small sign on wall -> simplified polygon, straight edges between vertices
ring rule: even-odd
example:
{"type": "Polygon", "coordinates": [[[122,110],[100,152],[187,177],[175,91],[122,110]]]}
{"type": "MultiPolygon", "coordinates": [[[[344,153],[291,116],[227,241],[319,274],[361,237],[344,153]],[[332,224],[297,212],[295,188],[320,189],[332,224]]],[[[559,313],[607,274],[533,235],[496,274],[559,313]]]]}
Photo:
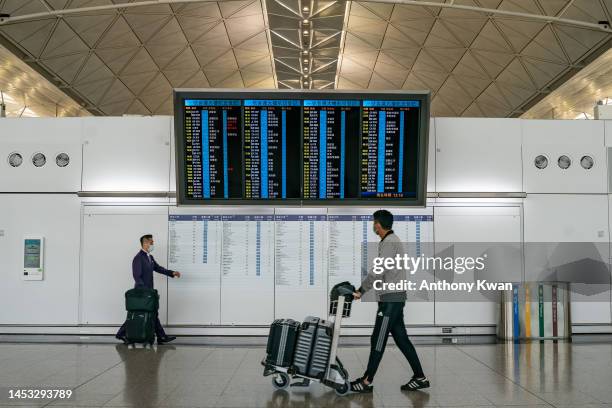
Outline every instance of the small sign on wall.
{"type": "Polygon", "coordinates": [[[23,240],[23,261],[22,280],[43,280],[44,262],[44,238],[41,236],[26,236],[23,240]]]}

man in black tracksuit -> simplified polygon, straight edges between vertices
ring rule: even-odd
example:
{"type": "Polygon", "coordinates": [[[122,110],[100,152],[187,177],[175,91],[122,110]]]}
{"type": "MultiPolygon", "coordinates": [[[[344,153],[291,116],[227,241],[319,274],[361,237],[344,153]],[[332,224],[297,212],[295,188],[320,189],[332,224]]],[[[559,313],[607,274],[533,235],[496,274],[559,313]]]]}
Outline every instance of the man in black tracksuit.
{"type": "MultiPolygon", "coordinates": [[[[399,291],[380,290],[376,293],[378,300],[378,306],[376,319],[371,339],[371,347],[368,364],[365,374],[351,383],[351,391],[364,393],[372,392],[373,386],[371,385],[384,353],[389,334],[393,336],[395,342],[408,361],[414,373],[410,381],[401,387],[402,390],[415,390],[430,387],[429,382],[423,372],[416,350],[408,337],[404,321],[403,311],[406,299],[406,291],[399,291]]],[[[378,245],[378,258],[395,258],[397,254],[404,256],[404,250],[401,240],[392,232],[393,216],[388,210],[380,210],[373,213],[374,231],[381,239],[378,245]]],[[[386,268],[382,274],[376,274],[370,271],[354,296],[359,299],[366,292],[373,288],[374,280],[381,280],[385,283],[396,283],[406,278],[405,271],[394,268],[386,268]]]]}

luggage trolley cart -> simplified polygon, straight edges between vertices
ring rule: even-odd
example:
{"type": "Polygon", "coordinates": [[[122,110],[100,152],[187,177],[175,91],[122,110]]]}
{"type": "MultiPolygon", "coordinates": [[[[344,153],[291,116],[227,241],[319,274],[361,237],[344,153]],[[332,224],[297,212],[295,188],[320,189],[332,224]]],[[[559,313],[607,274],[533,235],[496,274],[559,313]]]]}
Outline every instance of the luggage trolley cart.
{"type": "Polygon", "coordinates": [[[344,395],[348,393],[350,389],[349,378],[348,372],[343,366],[337,355],[342,319],[346,317],[350,317],[352,302],[352,296],[353,290],[347,287],[340,287],[337,289],[338,295],[337,299],[330,301],[329,319],[333,324],[333,331],[328,363],[325,374],[321,379],[307,376],[297,373],[293,367],[283,367],[267,364],[264,359],[261,364],[265,366],[264,376],[272,375],[272,384],[277,389],[285,389],[293,385],[300,386],[308,385],[310,381],[319,382],[335,390],[338,395],[344,395]],[[304,379],[302,383],[291,384],[291,378],[299,378],[304,379]]]}

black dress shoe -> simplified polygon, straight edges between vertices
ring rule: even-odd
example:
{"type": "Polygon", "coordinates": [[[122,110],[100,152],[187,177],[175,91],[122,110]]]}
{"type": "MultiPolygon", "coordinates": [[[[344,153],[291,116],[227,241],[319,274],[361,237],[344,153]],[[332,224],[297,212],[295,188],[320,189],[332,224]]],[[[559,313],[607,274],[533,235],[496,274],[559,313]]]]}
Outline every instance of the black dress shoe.
{"type": "Polygon", "coordinates": [[[170,342],[176,339],[176,336],[170,336],[166,335],[166,336],[157,338],[157,342],[158,344],[162,344],[170,342]]]}
{"type": "Polygon", "coordinates": [[[128,344],[128,340],[126,336],[121,336],[115,335],[116,339],[121,340],[124,344],[128,344]]]}

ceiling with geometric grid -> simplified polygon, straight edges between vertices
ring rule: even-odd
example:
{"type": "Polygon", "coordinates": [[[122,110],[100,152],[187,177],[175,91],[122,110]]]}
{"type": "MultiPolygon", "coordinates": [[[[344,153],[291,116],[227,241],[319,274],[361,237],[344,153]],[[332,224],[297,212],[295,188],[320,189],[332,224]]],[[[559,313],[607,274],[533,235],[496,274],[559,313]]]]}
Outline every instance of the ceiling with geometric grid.
{"type": "Polygon", "coordinates": [[[93,115],[154,114],[172,114],[172,88],[306,88],[431,90],[432,94],[432,114],[436,116],[467,116],[518,117],[608,49],[612,38],[610,31],[557,20],[558,18],[594,24],[612,20],[612,0],[436,0],[417,5],[408,0],[366,2],[322,0],[272,0],[166,1],[158,5],[137,6],[142,0],[0,0],[0,11],[18,19],[0,25],[0,43],[93,115]],[[522,13],[521,16],[462,9],[434,7],[433,2],[522,13]],[[548,22],[527,15],[553,17],[548,22]]]}

